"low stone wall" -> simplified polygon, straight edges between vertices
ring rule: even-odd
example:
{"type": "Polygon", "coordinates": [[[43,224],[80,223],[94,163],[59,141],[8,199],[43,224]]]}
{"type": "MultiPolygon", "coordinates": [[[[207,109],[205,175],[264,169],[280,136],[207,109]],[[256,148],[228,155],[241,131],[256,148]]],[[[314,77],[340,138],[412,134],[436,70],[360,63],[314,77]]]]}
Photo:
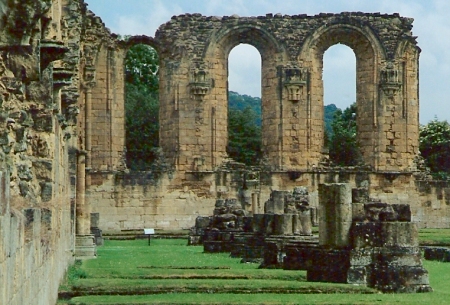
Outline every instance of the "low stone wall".
{"type": "MultiPolygon", "coordinates": [[[[315,172],[256,172],[257,179],[244,181],[242,173],[231,170],[227,172],[219,171],[194,174],[190,173],[176,174],[173,178],[166,174],[158,176],[151,173],[98,172],[91,174],[91,184],[86,195],[94,213],[100,213],[100,227],[105,233],[133,229],[141,229],[145,227],[152,227],[162,230],[187,229],[194,225],[197,216],[208,216],[214,208],[216,198],[236,198],[250,214],[264,214],[264,203],[268,201],[272,190],[290,191],[296,187],[305,187],[309,193],[309,206],[315,211],[318,207],[318,185],[322,183],[347,183],[353,188],[367,188],[370,198],[383,202],[392,202],[411,205],[412,221],[416,222],[419,228],[450,228],[450,184],[442,181],[420,180],[412,173],[377,173],[354,169],[334,169],[332,170],[319,170],[315,172]]],[[[317,215],[314,216],[313,222],[317,222],[317,215]]]]}
{"type": "Polygon", "coordinates": [[[197,216],[202,215],[209,215],[214,207],[215,199],[211,195],[211,182],[207,180],[197,181],[184,181],[174,182],[165,175],[156,179],[149,173],[96,173],[91,176],[92,184],[88,192],[87,197],[94,213],[100,213],[99,228],[105,233],[115,233],[125,230],[131,230],[147,228],[154,228],[158,230],[188,229],[194,224],[197,216]]]}

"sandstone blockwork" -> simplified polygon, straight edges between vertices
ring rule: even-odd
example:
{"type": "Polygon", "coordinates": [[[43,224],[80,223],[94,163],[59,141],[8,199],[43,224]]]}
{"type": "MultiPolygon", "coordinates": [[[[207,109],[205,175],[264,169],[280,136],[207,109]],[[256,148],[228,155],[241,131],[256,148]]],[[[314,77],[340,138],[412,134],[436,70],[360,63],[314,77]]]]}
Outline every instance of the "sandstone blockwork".
{"type": "Polygon", "coordinates": [[[323,88],[322,73],[324,52],[331,46],[339,43],[347,45],[354,51],[356,58],[356,91],[358,140],[365,163],[378,171],[400,171],[409,170],[418,151],[418,61],[420,51],[411,33],[412,19],[401,17],[397,14],[389,15],[354,13],[332,14],[283,16],[269,14],[262,17],[206,17],[199,14],[189,14],[178,16],[160,27],[156,34],[155,39],[161,60],[160,78],[161,126],[161,145],[169,159],[181,170],[197,170],[199,166],[206,170],[214,170],[226,157],[227,135],[227,99],[228,57],[231,50],[238,44],[245,43],[254,46],[260,53],[262,60],[262,139],[264,156],[273,170],[306,170],[318,165],[322,156],[324,132],[323,111],[323,88]]]}

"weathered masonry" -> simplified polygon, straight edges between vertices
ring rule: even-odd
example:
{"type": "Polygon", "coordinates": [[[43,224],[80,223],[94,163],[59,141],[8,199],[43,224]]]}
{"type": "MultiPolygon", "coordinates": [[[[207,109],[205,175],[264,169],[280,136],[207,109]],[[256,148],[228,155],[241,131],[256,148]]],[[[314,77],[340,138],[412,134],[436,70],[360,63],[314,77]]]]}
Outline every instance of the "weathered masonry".
{"type": "Polygon", "coordinates": [[[113,231],[151,227],[158,229],[190,228],[198,215],[208,216],[217,199],[234,200],[252,214],[262,213],[272,190],[284,191],[299,187],[307,189],[312,207],[318,208],[318,186],[322,183],[346,182],[353,188],[366,188],[370,198],[386,202],[411,205],[412,219],[422,227],[450,227],[450,186],[445,182],[430,181],[422,170],[418,153],[418,57],[420,51],[411,32],[412,20],[396,15],[354,13],[284,16],[271,14],[259,17],[207,17],[197,14],[176,16],[161,26],[154,37],[138,36],[123,41],[109,31],[98,16],[88,10],[84,0],[23,0],[19,1],[0,1],[0,165],[0,304],[27,304],[38,298],[41,305],[55,302],[58,283],[74,256],[95,256],[90,216],[96,212],[96,230],[113,231]],[[154,172],[130,172],[125,165],[124,59],[130,46],[142,43],[155,47],[160,57],[160,135],[161,157],[154,172]],[[361,166],[341,168],[330,165],[323,150],[323,108],[322,57],[326,49],[337,42],[353,48],[357,61],[357,115],[358,137],[364,161],[361,166]],[[242,42],[256,46],[262,56],[262,112],[264,160],[259,167],[248,168],[227,158],[227,96],[228,56],[231,49],[242,42]]]}
{"type": "Polygon", "coordinates": [[[226,157],[227,133],[227,59],[232,48],[241,43],[251,44],[260,51],[262,62],[262,127],[264,156],[272,170],[309,170],[319,165],[322,157],[323,143],[323,85],[322,80],[323,54],[332,45],[341,43],[350,47],[356,55],[358,123],[358,137],[365,163],[376,171],[409,171],[413,166],[413,161],[418,151],[418,60],[420,51],[411,33],[412,19],[391,15],[352,13],[286,16],[268,14],[264,17],[205,17],[198,14],[180,16],[161,26],[155,38],[161,58],[160,82],[161,90],[161,145],[167,156],[180,171],[215,170],[226,157]]]}
{"type": "Polygon", "coordinates": [[[83,37],[89,47],[84,56],[89,64],[84,69],[84,77],[91,86],[81,88],[80,146],[87,152],[86,175],[84,188],[86,207],[100,215],[100,228],[107,231],[153,227],[160,229],[191,227],[198,215],[208,215],[217,198],[238,200],[249,212],[260,213],[272,190],[288,190],[300,185],[306,187],[311,195],[311,206],[318,207],[318,185],[322,183],[343,182],[368,189],[371,198],[394,203],[410,204],[414,220],[422,227],[450,227],[450,189],[446,183],[430,181],[424,173],[418,150],[419,107],[418,92],[418,61],[420,50],[412,33],[412,19],[393,14],[368,14],[354,13],[285,16],[270,14],[258,17],[208,17],[197,14],[175,16],[159,28],[155,37],[136,36],[123,43],[110,37],[96,16],[83,37]],[[125,170],[123,159],[124,153],[123,60],[128,48],[137,43],[148,44],[157,50],[160,60],[160,145],[162,149],[161,169],[148,173],[130,173],[125,170]],[[340,168],[330,165],[323,149],[323,86],[322,77],[323,55],[327,48],[338,43],[347,44],[356,55],[358,139],[364,163],[356,167],[340,168]],[[251,44],[259,50],[262,60],[262,134],[264,159],[260,167],[248,169],[227,158],[227,85],[229,52],[240,43],[251,44]]]}

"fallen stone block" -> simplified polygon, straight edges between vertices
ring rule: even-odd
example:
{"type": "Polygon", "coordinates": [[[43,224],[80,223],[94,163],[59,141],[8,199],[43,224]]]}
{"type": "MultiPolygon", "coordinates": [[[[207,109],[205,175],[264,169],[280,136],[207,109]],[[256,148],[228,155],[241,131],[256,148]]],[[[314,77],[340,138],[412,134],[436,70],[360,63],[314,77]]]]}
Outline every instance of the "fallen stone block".
{"type": "Polygon", "coordinates": [[[425,247],[424,250],[424,258],[427,260],[431,260],[445,262],[450,262],[450,248],[442,247],[425,247]]]}

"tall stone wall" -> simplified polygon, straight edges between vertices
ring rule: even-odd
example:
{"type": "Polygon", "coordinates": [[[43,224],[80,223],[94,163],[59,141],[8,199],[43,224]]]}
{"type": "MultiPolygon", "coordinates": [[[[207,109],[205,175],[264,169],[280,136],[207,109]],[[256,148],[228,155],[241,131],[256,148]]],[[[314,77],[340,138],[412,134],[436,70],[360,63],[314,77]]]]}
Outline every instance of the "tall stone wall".
{"type": "Polygon", "coordinates": [[[228,57],[230,51],[238,44],[245,43],[252,45],[260,52],[262,60],[262,142],[264,157],[271,168],[277,170],[310,170],[321,162],[323,147],[323,87],[322,78],[323,54],[332,45],[342,43],[352,48],[357,59],[357,112],[358,139],[365,163],[377,171],[410,171],[418,149],[418,58],[420,51],[411,32],[412,19],[401,17],[397,14],[390,15],[354,13],[284,16],[270,14],[258,17],[241,17],[237,16],[209,17],[198,14],[187,14],[174,17],[158,29],[155,38],[161,60],[160,77],[160,102],[161,146],[172,164],[180,171],[215,170],[226,159],[227,133],[227,97],[228,57]]]}
{"type": "Polygon", "coordinates": [[[0,7],[0,136],[0,304],[55,304],[59,284],[73,258],[75,234],[75,209],[76,153],[78,148],[76,118],[80,108],[78,104],[80,78],[76,75],[81,64],[77,39],[69,40],[75,33],[80,33],[82,16],[87,14],[83,1],[61,0],[3,1],[0,7]],[[67,17],[72,14],[73,22],[67,17]]]}
{"type": "MultiPolygon", "coordinates": [[[[86,203],[92,211],[100,213],[100,227],[107,231],[153,227],[160,229],[188,228],[197,215],[208,215],[216,198],[238,198],[245,208],[254,213],[262,212],[261,206],[269,198],[271,190],[288,190],[300,185],[308,187],[314,206],[318,206],[317,186],[319,182],[348,182],[354,187],[367,187],[374,199],[411,204],[414,219],[422,227],[449,227],[447,206],[448,186],[422,178],[418,175],[416,156],[418,152],[418,59],[420,51],[411,32],[413,20],[398,15],[353,13],[285,16],[270,14],[258,17],[207,17],[196,13],[176,16],[161,26],[154,37],[136,36],[122,43],[105,28],[101,20],[90,12],[80,15],[72,14],[67,18],[80,28],[71,39],[83,51],[77,73],[80,115],[78,120],[79,136],[78,147],[86,151],[86,203]],[[162,166],[151,173],[129,173],[124,166],[124,112],[123,61],[128,48],[137,43],[148,44],[157,50],[160,60],[160,135],[163,158],[162,166]],[[357,59],[357,116],[358,138],[365,165],[357,168],[341,169],[324,166],[323,137],[323,94],[322,73],[324,52],[335,43],[343,43],[352,48],[357,59]],[[241,42],[256,46],[262,57],[262,93],[264,166],[244,169],[227,159],[227,63],[229,51],[241,42]]],[[[71,25],[66,32],[73,33],[77,26],[71,25]]]]}
{"type": "MultiPolygon", "coordinates": [[[[41,305],[56,304],[58,287],[66,272],[68,264],[73,261],[73,244],[74,228],[70,224],[72,223],[70,207],[30,208],[10,207],[8,196],[2,197],[0,219],[0,303],[12,305],[34,304],[41,305]]],[[[9,172],[0,172],[0,194],[7,194],[9,172]]]]}

